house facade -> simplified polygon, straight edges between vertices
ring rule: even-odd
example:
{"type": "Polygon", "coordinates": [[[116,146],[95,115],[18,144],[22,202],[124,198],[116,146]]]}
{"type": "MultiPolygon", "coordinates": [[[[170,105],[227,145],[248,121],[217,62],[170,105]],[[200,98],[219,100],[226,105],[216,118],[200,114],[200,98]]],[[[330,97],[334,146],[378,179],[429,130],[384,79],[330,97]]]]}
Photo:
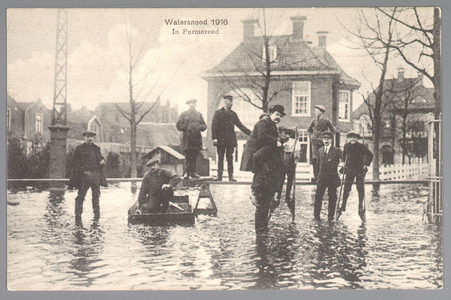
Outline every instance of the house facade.
{"type": "MultiPolygon", "coordinates": [[[[399,67],[397,77],[385,80],[383,90],[382,105],[383,109],[382,116],[382,124],[380,140],[380,160],[382,165],[405,164],[410,163],[413,158],[421,160],[427,156],[427,124],[428,114],[434,112],[435,107],[434,88],[429,88],[424,86],[424,79],[422,73],[415,77],[408,78],[404,76],[405,70],[399,67]]],[[[371,113],[366,103],[362,103],[354,112],[352,121],[354,129],[364,135],[366,142],[372,150],[373,148],[372,118],[371,113]]],[[[368,104],[374,103],[375,95],[372,93],[366,101],[368,104]]]]}
{"type": "MultiPolygon", "coordinates": [[[[360,83],[346,74],[329,53],[326,48],[327,38],[327,31],[317,31],[318,43],[316,47],[305,38],[304,29],[306,17],[297,16],[291,18],[293,30],[292,35],[286,35],[266,37],[255,35],[257,20],[243,20],[243,42],[218,65],[214,68],[205,72],[202,76],[208,83],[208,102],[207,123],[211,123],[214,112],[223,105],[221,101],[223,95],[230,94],[235,98],[233,109],[238,115],[241,121],[251,130],[263,112],[261,108],[257,108],[253,103],[261,106],[262,90],[266,79],[270,78],[270,86],[268,92],[269,106],[279,104],[284,106],[286,115],[279,124],[285,126],[297,126],[300,138],[300,147],[302,151],[301,164],[310,164],[310,148],[307,128],[315,116],[314,105],[323,105],[326,109],[325,116],[330,119],[338,131],[336,142],[340,143],[340,136],[352,129],[351,111],[353,99],[353,91],[360,87],[360,83]],[[270,57],[270,67],[266,63],[266,52],[270,57]]],[[[247,138],[237,131],[238,143],[236,159],[240,160],[243,147],[247,138]]],[[[215,157],[215,150],[211,142],[211,131],[207,131],[207,146],[210,157],[215,157]]]]}

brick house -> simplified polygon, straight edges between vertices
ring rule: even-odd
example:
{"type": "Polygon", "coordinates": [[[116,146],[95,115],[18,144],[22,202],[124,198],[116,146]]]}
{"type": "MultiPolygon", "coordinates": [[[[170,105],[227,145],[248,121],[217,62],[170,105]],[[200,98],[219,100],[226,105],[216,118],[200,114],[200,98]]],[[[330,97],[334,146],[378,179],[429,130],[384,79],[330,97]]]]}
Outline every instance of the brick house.
{"type": "MultiPolygon", "coordinates": [[[[307,134],[308,125],[315,116],[314,111],[314,106],[320,104],[326,107],[326,115],[343,135],[352,128],[351,117],[351,111],[353,99],[353,91],[360,87],[360,83],[346,74],[329,53],[326,48],[327,31],[318,31],[318,43],[316,47],[304,38],[304,24],[307,17],[291,17],[293,34],[269,37],[269,53],[271,61],[271,73],[270,94],[277,94],[268,105],[281,104],[285,107],[286,114],[280,125],[289,126],[298,126],[301,139],[301,148],[304,154],[301,158],[301,164],[308,164],[310,160],[309,138],[307,134]]],[[[221,96],[227,94],[234,94],[236,100],[233,107],[244,124],[251,130],[263,112],[249,103],[238,99],[248,99],[258,102],[257,98],[262,91],[251,84],[257,82],[262,86],[265,54],[264,37],[254,35],[256,20],[243,20],[243,42],[215,67],[201,75],[208,83],[208,102],[207,121],[210,125],[215,110],[222,106],[221,96]]],[[[239,162],[244,144],[247,138],[238,132],[238,143],[236,159],[239,162]]],[[[211,131],[207,132],[207,145],[210,157],[215,157],[215,150],[211,142],[211,131]]],[[[338,142],[340,134],[337,134],[338,142]]]]}
{"type": "MultiPolygon", "coordinates": [[[[398,68],[398,73],[396,78],[387,79],[384,83],[384,92],[382,102],[385,107],[382,114],[382,127],[380,139],[380,158],[381,164],[386,165],[409,163],[412,157],[421,159],[427,156],[427,115],[434,112],[435,106],[434,89],[425,87],[423,75],[419,73],[417,77],[409,78],[404,76],[405,72],[403,68],[398,68]]],[[[371,119],[367,104],[363,103],[353,112],[353,129],[360,132],[364,132],[365,142],[373,149],[371,124],[371,119]]],[[[375,95],[372,93],[366,101],[370,103],[374,102],[375,95]]]]}

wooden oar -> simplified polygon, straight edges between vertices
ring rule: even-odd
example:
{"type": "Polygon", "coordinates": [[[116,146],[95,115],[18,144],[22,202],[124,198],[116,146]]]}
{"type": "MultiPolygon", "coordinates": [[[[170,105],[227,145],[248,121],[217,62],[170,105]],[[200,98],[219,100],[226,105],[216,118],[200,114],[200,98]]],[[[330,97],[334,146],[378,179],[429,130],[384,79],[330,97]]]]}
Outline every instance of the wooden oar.
{"type": "Polygon", "coordinates": [[[169,202],[169,205],[183,212],[185,212],[185,209],[184,209],[178,205],[172,202],[169,202]]]}
{"type": "Polygon", "coordinates": [[[336,211],[335,220],[337,221],[341,215],[342,214],[340,206],[340,202],[342,194],[344,182],[345,182],[346,166],[348,157],[348,153],[345,158],[345,162],[343,168],[343,172],[341,180],[340,190],[336,205],[336,211]]]}

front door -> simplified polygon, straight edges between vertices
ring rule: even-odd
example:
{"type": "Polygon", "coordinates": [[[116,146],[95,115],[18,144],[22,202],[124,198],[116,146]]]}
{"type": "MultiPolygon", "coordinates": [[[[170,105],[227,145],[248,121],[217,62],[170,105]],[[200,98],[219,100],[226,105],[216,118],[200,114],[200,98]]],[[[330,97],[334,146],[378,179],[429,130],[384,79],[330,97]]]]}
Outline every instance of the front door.
{"type": "Polygon", "coordinates": [[[310,153],[309,141],[309,137],[306,129],[298,129],[299,139],[299,149],[301,150],[299,164],[306,165],[308,165],[309,161],[310,153]]]}

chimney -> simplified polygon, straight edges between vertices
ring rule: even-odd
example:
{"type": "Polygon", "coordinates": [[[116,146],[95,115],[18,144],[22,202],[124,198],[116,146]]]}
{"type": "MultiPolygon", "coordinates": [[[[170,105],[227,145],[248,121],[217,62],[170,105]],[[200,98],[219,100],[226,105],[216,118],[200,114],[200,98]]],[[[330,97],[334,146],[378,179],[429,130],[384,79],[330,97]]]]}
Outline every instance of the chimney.
{"type": "Polygon", "coordinates": [[[330,32],[326,31],[317,31],[318,39],[318,46],[321,47],[326,48],[327,34],[330,32]]]}
{"type": "Polygon", "coordinates": [[[292,39],[294,41],[299,41],[303,39],[304,37],[304,24],[307,19],[307,17],[305,16],[295,16],[290,18],[292,22],[293,26],[293,30],[292,39]]]}
{"type": "Polygon", "coordinates": [[[398,70],[398,75],[397,79],[400,81],[404,80],[404,76],[405,70],[403,67],[398,67],[397,72],[398,70]]]}
{"type": "Polygon", "coordinates": [[[248,19],[246,20],[242,20],[243,26],[243,39],[244,43],[247,39],[254,37],[255,23],[257,23],[257,20],[253,19],[248,19]]]}

